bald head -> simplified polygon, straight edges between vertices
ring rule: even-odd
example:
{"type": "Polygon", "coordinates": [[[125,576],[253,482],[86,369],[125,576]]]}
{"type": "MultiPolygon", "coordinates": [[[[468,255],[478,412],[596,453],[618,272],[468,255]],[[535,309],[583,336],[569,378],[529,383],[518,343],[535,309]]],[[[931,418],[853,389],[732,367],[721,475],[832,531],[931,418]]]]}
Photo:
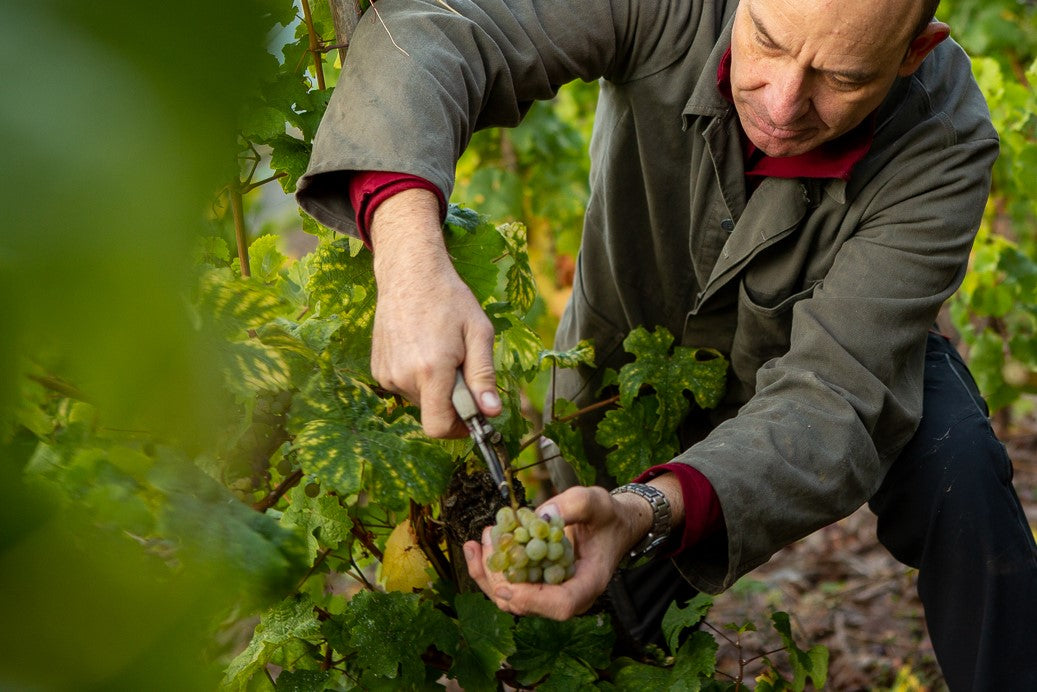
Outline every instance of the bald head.
{"type": "Polygon", "coordinates": [[[790,156],[804,153],[853,129],[882,102],[896,78],[912,74],[930,51],[948,35],[947,25],[931,21],[936,0],[870,0],[866,2],[848,2],[844,0],[743,0],[737,8],[732,34],[732,96],[743,128],[753,144],[772,156],[790,156]]]}

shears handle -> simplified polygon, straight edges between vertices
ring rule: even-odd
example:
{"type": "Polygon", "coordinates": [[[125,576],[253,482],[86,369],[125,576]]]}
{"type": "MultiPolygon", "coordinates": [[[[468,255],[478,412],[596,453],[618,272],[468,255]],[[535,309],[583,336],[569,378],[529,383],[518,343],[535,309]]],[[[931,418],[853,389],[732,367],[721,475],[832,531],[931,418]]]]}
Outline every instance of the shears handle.
{"type": "Polygon", "coordinates": [[[499,437],[481,413],[470,390],[467,385],[459,368],[456,373],[452,396],[452,403],[460,418],[465,422],[475,446],[479,451],[502,495],[506,499],[510,498],[509,487],[505,478],[501,461],[493,446],[495,442],[499,437]]]}

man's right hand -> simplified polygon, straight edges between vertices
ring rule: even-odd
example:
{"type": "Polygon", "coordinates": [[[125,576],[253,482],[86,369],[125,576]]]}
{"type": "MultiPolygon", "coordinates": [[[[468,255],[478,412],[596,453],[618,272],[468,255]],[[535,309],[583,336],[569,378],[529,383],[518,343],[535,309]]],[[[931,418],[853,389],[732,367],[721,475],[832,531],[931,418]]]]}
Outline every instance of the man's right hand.
{"type": "Polygon", "coordinates": [[[382,202],[374,212],[370,230],[378,295],[372,343],[371,373],[381,385],[420,406],[423,429],[431,437],[461,437],[468,431],[452,407],[451,396],[456,371],[459,367],[482,412],[489,417],[501,413],[492,358],[494,329],[473,294],[454,269],[443,239],[438,201],[433,193],[422,189],[412,189],[400,193],[382,202]]]}

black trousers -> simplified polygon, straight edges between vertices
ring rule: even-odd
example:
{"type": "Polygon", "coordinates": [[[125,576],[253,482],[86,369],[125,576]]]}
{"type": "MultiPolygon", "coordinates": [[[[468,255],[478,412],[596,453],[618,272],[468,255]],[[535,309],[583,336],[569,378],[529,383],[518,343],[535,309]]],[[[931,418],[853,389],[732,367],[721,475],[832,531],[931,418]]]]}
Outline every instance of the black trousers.
{"type": "MultiPolygon", "coordinates": [[[[923,415],[918,431],[891,468],[869,506],[878,518],[878,538],[897,560],[918,570],[918,589],[936,655],[949,688],[954,692],[968,690],[1037,691],[1037,547],[1012,483],[1012,467],[1004,447],[990,428],[987,408],[964,362],[946,338],[930,333],[927,345],[923,415]]],[[[661,643],[660,621],[671,600],[687,600],[695,592],[667,560],[617,575],[608,591],[612,608],[626,633],[636,641],[661,643]]]]}

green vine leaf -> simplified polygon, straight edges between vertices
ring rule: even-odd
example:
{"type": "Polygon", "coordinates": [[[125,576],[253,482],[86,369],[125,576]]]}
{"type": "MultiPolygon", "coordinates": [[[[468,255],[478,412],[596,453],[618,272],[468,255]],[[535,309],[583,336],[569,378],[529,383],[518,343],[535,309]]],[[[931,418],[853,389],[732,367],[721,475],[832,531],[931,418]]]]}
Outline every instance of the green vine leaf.
{"type": "Polygon", "coordinates": [[[300,528],[306,537],[311,561],[316,558],[322,548],[334,548],[349,537],[352,526],[352,521],[347,510],[342,506],[340,497],[333,495],[321,494],[314,498],[307,497],[304,487],[301,483],[291,490],[288,496],[290,504],[280,518],[282,526],[300,528]]]}
{"type": "Polygon", "coordinates": [[[494,226],[473,210],[452,205],[449,209],[444,228],[444,238],[455,268],[460,276],[467,284],[478,301],[482,303],[493,296],[498,284],[498,272],[496,261],[505,251],[505,240],[494,226]]]}
{"type": "Polygon", "coordinates": [[[310,303],[319,317],[329,319],[336,315],[342,327],[336,334],[335,356],[342,366],[367,370],[371,348],[371,340],[376,304],[376,292],[371,253],[363,250],[363,246],[345,237],[330,241],[323,241],[310,257],[310,273],[307,289],[310,295],[310,303]]]}
{"type": "Polygon", "coordinates": [[[298,179],[304,174],[307,168],[311,152],[311,145],[287,134],[281,134],[269,141],[272,148],[270,159],[270,165],[276,172],[286,174],[278,180],[285,193],[293,193],[296,189],[298,179]]]}
{"type": "Polygon", "coordinates": [[[256,391],[289,389],[291,385],[292,375],[291,369],[281,350],[257,340],[244,340],[218,344],[224,360],[224,379],[229,389],[246,398],[254,395],[256,391]]]}
{"type": "Polygon", "coordinates": [[[542,346],[542,340],[536,332],[522,321],[515,320],[509,327],[498,333],[495,340],[494,355],[494,367],[499,372],[508,372],[528,380],[538,371],[542,346]]]}
{"type": "Polygon", "coordinates": [[[662,620],[662,629],[671,652],[675,652],[678,647],[680,636],[684,630],[698,625],[707,614],[713,605],[713,597],[704,593],[699,593],[689,600],[682,609],[676,602],[671,603],[662,620]]]}
{"type": "Polygon", "coordinates": [[[423,504],[430,504],[443,492],[449,479],[451,460],[444,450],[423,436],[419,423],[409,416],[401,416],[390,422],[381,417],[383,406],[380,400],[361,383],[343,376],[333,377],[317,374],[301,395],[301,403],[293,407],[290,425],[296,433],[294,444],[300,465],[306,472],[318,476],[326,486],[342,495],[354,494],[367,487],[377,501],[392,509],[404,509],[410,500],[423,504]]]}
{"type": "Polygon", "coordinates": [[[689,406],[683,391],[691,391],[698,406],[706,409],[715,407],[723,397],[726,383],[727,361],[719,352],[712,349],[696,349],[679,346],[670,351],[674,338],[663,326],[650,333],[640,327],[633,330],[623,342],[624,348],[636,357],[635,361],[621,367],[618,378],[622,405],[629,406],[645,385],[654,389],[659,399],[658,419],[652,425],[654,430],[667,433],[674,431],[688,410],[689,406]]]}
{"type": "Polygon", "coordinates": [[[637,398],[629,405],[608,411],[596,430],[595,440],[605,448],[616,447],[606,455],[606,467],[609,474],[619,483],[627,482],[655,464],[670,461],[678,452],[678,440],[672,432],[664,435],[656,430],[658,419],[658,398],[654,396],[637,398]]]}
{"type": "MultiPolygon", "coordinates": [[[[544,425],[544,436],[555,443],[561,456],[572,468],[580,484],[587,486],[597,484],[597,475],[596,471],[587,458],[582,435],[572,423],[554,420],[544,425]]],[[[578,409],[574,403],[564,399],[555,399],[554,404],[554,416],[559,419],[564,418],[575,413],[578,409]]]]}
{"type": "Polygon", "coordinates": [[[703,688],[703,683],[712,680],[715,670],[716,655],[718,648],[716,640],[707,632],[694,632],[680,647],[673,658],[672,666],[664,667],[636,662],[629,662],[621,665],[616,674],[616,687],[620,690],[665,690],[669,692],[697,692],[703,688]]]}
{"type": "Polygon", "coordinates": [[[273,289],[259,281],[234,277],[228,269],[215,269],[203,273],[199,281],[198,312],[204,323],[213,325],[220,334],[234,338],[244,337],[249,329],[257,329],[280,316],[284,310],[284,302],[273,289]]]}
{"type": "Polygon", "coordinates": [[[582,340],[570,349],[560,351],[556,350],[544,350],[540,352],[539,358],[541,368],[551,365],[561,368],[574,368],[582,365],[593,366],[595,359],[595,351],[591,340],[582,340]]]}
{"type": "Polygon", "coordinates": [[[278,274],[287,262],[287,257],[278,250],[278,236],[268,234],[256,238],[249,247],[249,263],[253,279],[266,283],[274,281],[278,278],[278,274]]]}
{"type": "Polygon", "coordinates": [[[772,623],[784,643],[794,674],[792,688],[798,692],[805,689],[807,677],[811,679],[816,689],[823,689],[827,678],[829,653],[827,648],[822,645],[816,645],[806,651],[801,650],[796,644],[792,636],[789,617],[787,613],[778,611],[772,614],[772,623]]]}
{"type": "Polygon", "coordinates": [[[528,312],[533,304],[537,295],[537,286],[529,263],[527,230],[524,224],[515,222],[503,224],[497,227],[498,232],[504,237],[506,249],[513,262],[506,273],[505,296],[515,311],[521,314],[528,312]]]}
{"type": "Polygon", "coordinates": [[[332,675],[332,671],[312,670],[284,670],[278,675],[274,689],[278,692],[323,692],[332,675]]]}
{"type": "Polygon", "coordinates": [[[247,690],[250,678],[272,660],[279,651],[301,639],[313,643],[320,641],[320,625],[314,612],[314,603],[305,595],[287,599],[263,615],[260,622],[256,627],[251,641],[244,651],[236,657],[227,668],[223,682],[224,687],[234,690],[247,690]]]}
{"type": "Polygon", "coordinates": [[[331,630],[329,640],[340,654],[355,654],[357,667],[371,676],[391,681],[400,686],[417,686],[425,681],[426,669],[421,656],[431,644],[441,648],[457,648],[457,627],[428,601],[421,600],[417,594],[406,594],[398,592],[384,593],[362,591],[351,599],[345,612],[326,623],[326,630],[331,630]]]}
{"type": "Polygon", "coordinates": [[[499,609],[481,593],[470,593],[457,595],[454,605],[457,612],[457,623],[461,633],[456,646],[446,651],[453,659],[450,675],[457,680],[467,692],[491,692],[497,689],[495,675],[505,658],[516,651],[513,632],[515,618],[499,609]]]}
{"type": "Polygon", "coordinates": [[[575,618],[560,622],[537,617],[521,617],[514,633],[516,652],[507,660],[518,673],[520,683],[529,685],[547,679],[536,687],[540,690],[573,690],[594,682],[598,678],[594,670],[607,668],[610,660],[615,635],[607,619],[600,615],[575,618]]]}

